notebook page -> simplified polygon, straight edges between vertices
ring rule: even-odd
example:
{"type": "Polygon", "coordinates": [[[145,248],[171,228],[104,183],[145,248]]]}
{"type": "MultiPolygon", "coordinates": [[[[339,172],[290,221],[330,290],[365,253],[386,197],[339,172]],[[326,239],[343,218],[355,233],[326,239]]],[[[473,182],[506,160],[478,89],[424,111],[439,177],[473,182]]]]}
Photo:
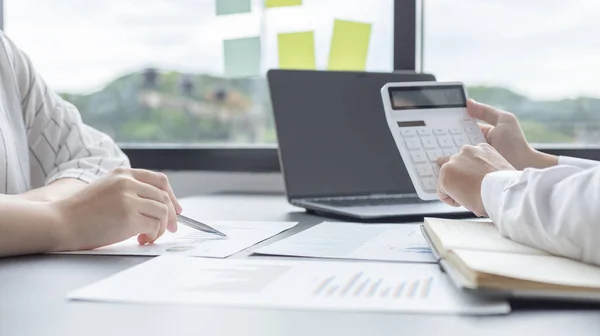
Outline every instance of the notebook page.
{"type": "Polygon", "coordinates": [[[600,268],[565,258],[553,256],[533,255],[520,255],[512,253],[487,252],[467,250],[453,250],[453,253],[459,257],[466,265],[470,269],[482,273],[487,273],[511,278],[564,286],[600,288],[600,268]]]}
{"type": "Polygon", "coordinates": [[[502,237],[498,230],[492,222],[481,222],[431,218],[425,218],[425,225],[436,234],[442,244],[444,249],[448,251],[459,248],[463,249],[487,251],[507,252],[521,254],[548,255],[546,252],[518,243],[506,238],[502,237]]]}

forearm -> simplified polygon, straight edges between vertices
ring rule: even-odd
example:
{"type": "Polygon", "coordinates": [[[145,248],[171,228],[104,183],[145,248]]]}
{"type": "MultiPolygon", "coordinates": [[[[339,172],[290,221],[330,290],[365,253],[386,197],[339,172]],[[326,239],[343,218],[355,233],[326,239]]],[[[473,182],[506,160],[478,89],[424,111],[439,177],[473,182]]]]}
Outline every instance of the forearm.
{"type": "Polygon", "coordinates": [[[549,154],[534,150],[534,153],[530,155],[530,159],[527,167],[542,169],[552,167],[558,165],[568,165],[577,167],[585,169],[593,168],[596,166],[600,165],[600,162],[592,160],[583,159],[565,156],[557,156],[549,154]]]}
{"type": "Polygon", "coordinates": [[[86,187],[89,184],[77,179],[69,178],[65,178],[56,181],[46,186],[28,191],[28,192],[19,195],[22,199],[31,201],[44,202],[51,202],[67,198],[71,196],[86,187]]]}
{"type": "Polygon", "coordinates": [[[550,253],[580,260],[600,265],[600,250],[596,249],[600,242],[600,228],[597,224],[600,214],[599,206],[600,200],[600,169],[583,169],[572,166],[562,165],[542,170],[528,169],[523,172],[500,172],[489,174],[484,180],[482,186],[482,196],[486,210],[503,235],[516,241],[542,249],[550,253]]]}
{"type": "Polygon", "coordinates": [[[66,234],[59,214],[53,203],[32,202],[30,201],[10,199],[0,199],[0,257],[5,256],[36,253],[59,250],[65,238],[66,234]]]}

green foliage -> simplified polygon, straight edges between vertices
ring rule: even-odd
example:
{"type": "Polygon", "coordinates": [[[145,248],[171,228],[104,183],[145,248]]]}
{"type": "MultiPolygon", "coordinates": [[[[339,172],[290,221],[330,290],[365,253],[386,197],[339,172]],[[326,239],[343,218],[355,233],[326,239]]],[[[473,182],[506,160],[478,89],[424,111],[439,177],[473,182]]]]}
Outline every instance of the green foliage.
{"type": "Polygon", "coordinates": [[[468,88],[469,96],[479,101],[514,113],[519,119],[529,141],[537,143],[571,143],[575,142],[592,143],[600,143],[600,99],[585,97],[581,97],[574,99],[536,101],[515,93],[509,89],[496,87],[477,86],[468,88]]]}
{"type": "MultiPolygon", "coordinates": [[[[143,73],[133,73],[117,78],[100,91],[88,94],[60,94],[63,98],[77,106],[86,122],[107,133],[120,142],[276,142],[276,137],[265,79],[244,78],[230,79],[201,74],[193,75],[173,71],[159,72],[154,85],[147,85],[143,73]],[[182,90],[182,83],[186,83],[191,91],[182,90]]],[[[539,143],[600,142],[600,99],[585,97],[552,101],[536,101],[502,87],[475,86],[468,88],[469,96],[477,100],[515,113],[519,118],[529,141],[539,143]]]]}
{"type": "Polygon", "coordinates": [[[573,138],[567,135],[554,130],[549,129],[542,124],[533,121],[526,120],[521,122],[521,126],[529,143],[569,143],[573,142],[573,138]]]}
{"type": "Polygon", "coordinates": [[[515,93],[506,88],[481,86],[468,87],[468,96],[480,102],[484,102],[490,105],[503,109],[517,105],[523,104],[530,101],[524,96],[515,93]]]}
{"type": "Polygon", "coordinates": [[[258,119],[249,118],[250,111],[258,111],[264,115],[268,115],[269,105],[264,103],[268,100],[265,81],[253,79],[227,79],[205,75],[190,75],[171,71],[159,73],[154,85],[145,85],[143,73],[135,73],[120,77],[101,90],[90,94],[80,95],[66,93],[60,94],[64,99],[76,105],[81,112],[85,122],[107,133],[120,142],[230,142],[240,138],[249,139],[256,129],[265,128],[263,124],[257,125],[258,119]],[[192,93],[182,90],[182,82],[186,78],[192,85],[192,93]],[[233,124],[244,124],[246,129],[234,128],[233,124]]]}

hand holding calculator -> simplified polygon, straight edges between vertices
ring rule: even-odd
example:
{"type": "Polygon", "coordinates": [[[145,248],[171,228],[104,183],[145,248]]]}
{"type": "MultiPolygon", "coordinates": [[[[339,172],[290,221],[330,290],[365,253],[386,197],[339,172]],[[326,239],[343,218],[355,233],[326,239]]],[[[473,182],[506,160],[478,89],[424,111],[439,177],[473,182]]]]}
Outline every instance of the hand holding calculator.
{"type": "Polygon", "coordinates": [[[468,115],[466,105],[466,90],[463,83],[417,82],[401,82],[399,83],[388,83],[382,87],[381,92],[388,126],[392,134],[418,196],[424,200],[433,200],[438,198],[436,192],[440,166],[437,163],[437,157],[455,155],[463,145],[475,145],[486,141],[475,120],[468,115]]]}

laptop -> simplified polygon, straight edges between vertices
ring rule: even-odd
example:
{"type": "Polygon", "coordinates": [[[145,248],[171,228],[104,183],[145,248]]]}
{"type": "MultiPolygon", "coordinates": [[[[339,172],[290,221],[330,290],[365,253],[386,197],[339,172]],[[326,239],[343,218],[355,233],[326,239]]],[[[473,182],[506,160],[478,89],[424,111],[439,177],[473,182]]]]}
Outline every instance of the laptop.
{"type": "Polygon", "coordinates": [[[278,142],[280,163],[283,174],[288,201],[293,205],[317,212],[366,220],[400,216],[469,215],[467,209],[448,206],[439,201],[423,201],[418,198],[398,150],[387,126],[380,93],[381,86],[389,82],[414,81],[435,81],[434,75],[411,72],[382,73],[293,70],[270,70],[267,74],[278,142]]]}

